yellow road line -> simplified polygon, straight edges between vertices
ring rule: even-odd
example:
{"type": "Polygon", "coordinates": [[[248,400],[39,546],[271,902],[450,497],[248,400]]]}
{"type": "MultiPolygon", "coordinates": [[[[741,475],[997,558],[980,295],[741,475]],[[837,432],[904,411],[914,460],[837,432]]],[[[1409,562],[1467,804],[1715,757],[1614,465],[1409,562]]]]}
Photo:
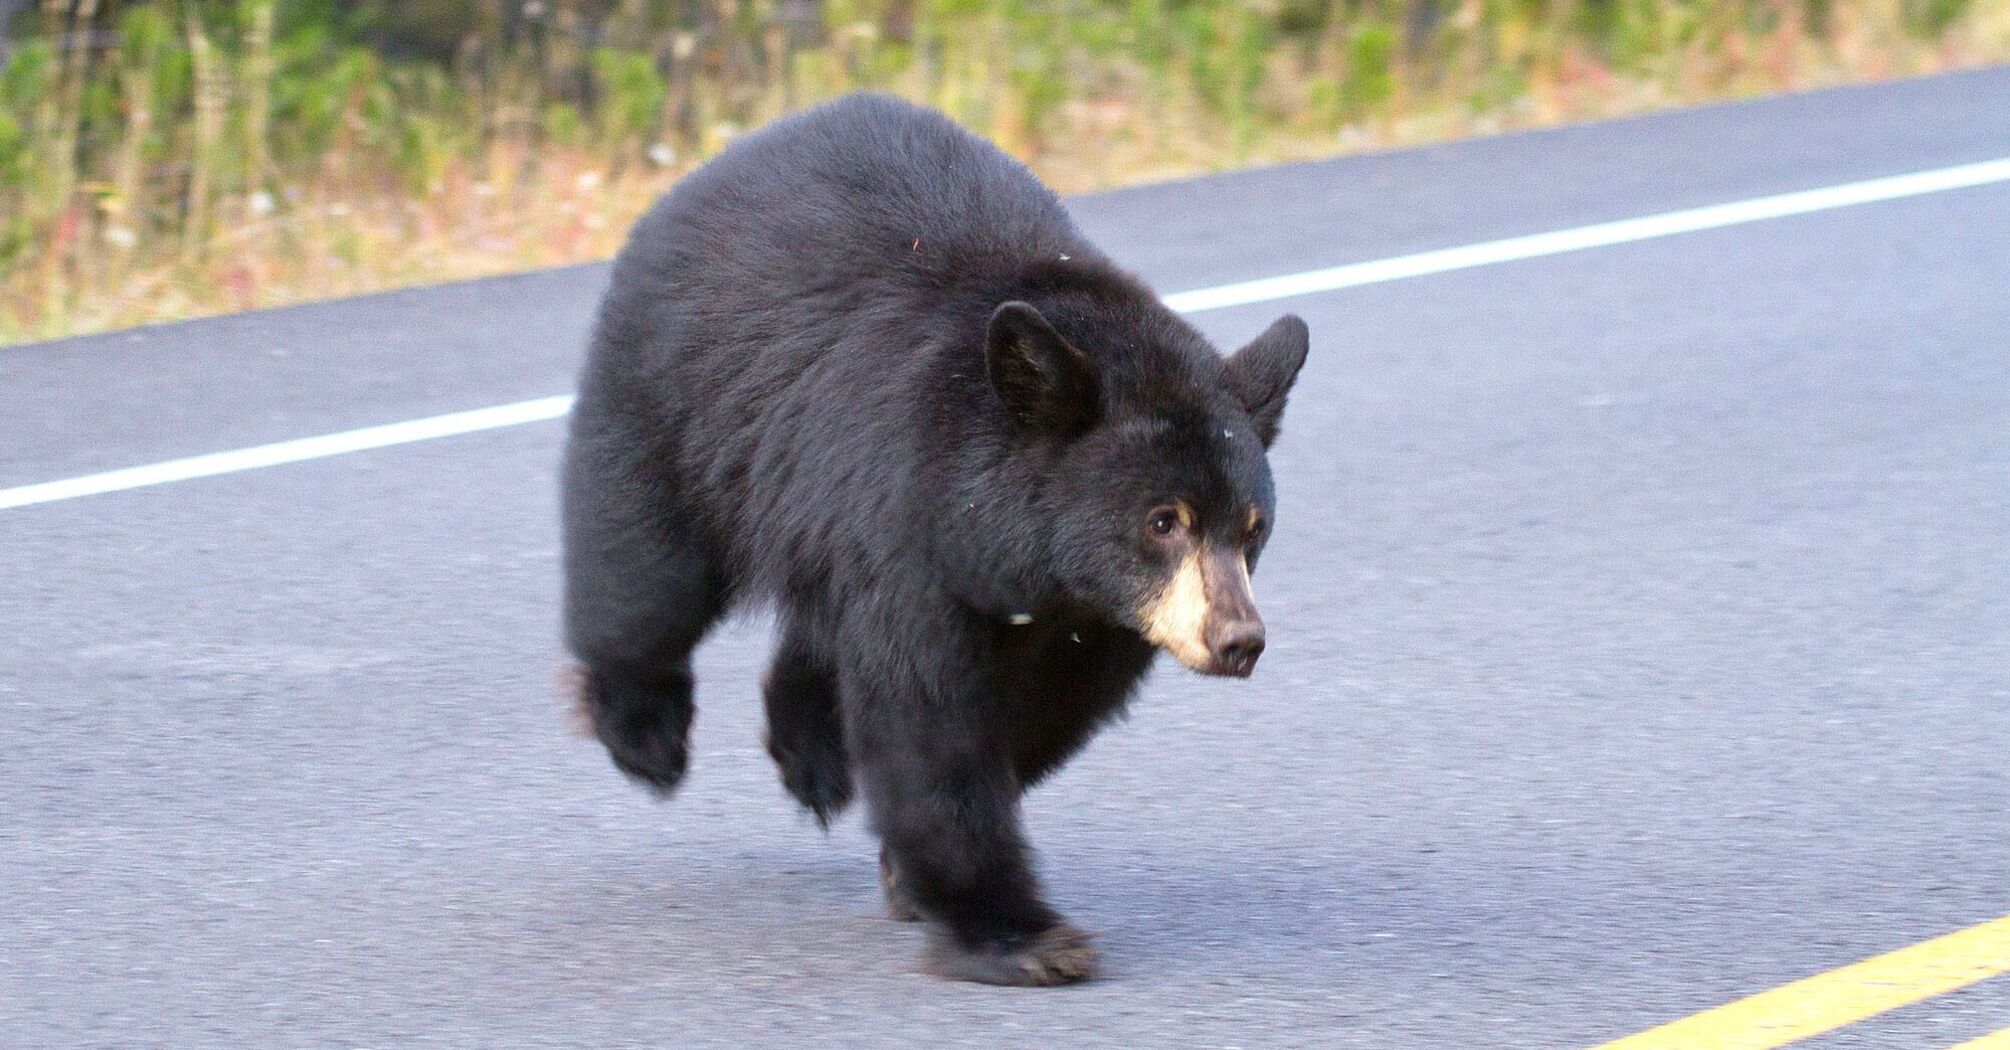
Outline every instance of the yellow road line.
{"type": "Polygon", "coordinates": [[[2010,1027],[1996,1032],[1947,1048],[1947,1050],[2010,1050],[2010,1027]]]}
{"type": "MultiPolygon", "coordinates": [[[[1937,996],[2010,971],[2010,916],[2006,916],[1767,991],[1604,1045],[1596,1050],[1761,1050],[1782,1046],[1918,1001],[1937,996]]],[[[1981,1045],[1997,1050],[2005,1048],[2000,1032],[1981,1045]]]]}

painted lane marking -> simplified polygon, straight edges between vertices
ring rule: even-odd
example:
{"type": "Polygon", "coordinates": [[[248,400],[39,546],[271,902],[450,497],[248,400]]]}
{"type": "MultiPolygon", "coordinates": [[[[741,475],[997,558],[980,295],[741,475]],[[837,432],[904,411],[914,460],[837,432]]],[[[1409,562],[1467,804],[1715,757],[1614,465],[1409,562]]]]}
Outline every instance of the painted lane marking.
{"type": "Polygon", "coordinates": [[[1224,308],[1484,266],[1648,240],[1921,195],[2010,181],[2010,157],[1682,210],[1223,285],[1165,296],[1166,303],[1184,312],[1224,308]]]}
{"type": "Polygon", "coordinates": [[[1600,1050],[1766,1050],[1802,1040],[1906,1005],[1946,993],[1986,979],[2010,973],[2010,916],[2006,916],[1757,994],[1596,1048],[1600,1050]]]}
{"type": "Polygon", "coordinates": [[[0,490],[0,510],[336,456],[361,451],[519,425],[565,416],[574,400],[571,394],[549,397],[194,456],[0,490]]]}
{"type": "MultiPolygon", "coordinates": [[[[1194,313],[1684,234],[1971,187],[2010,182],[2010,158],[1997,159],[1527,235],[1173,293],[1163,298],[1176,311],[1194,313]]],[[[0,490],[0,510],[238,472],[558,418],[570,410],[571,396],[556,396],[189,457],[0,490]]]]}

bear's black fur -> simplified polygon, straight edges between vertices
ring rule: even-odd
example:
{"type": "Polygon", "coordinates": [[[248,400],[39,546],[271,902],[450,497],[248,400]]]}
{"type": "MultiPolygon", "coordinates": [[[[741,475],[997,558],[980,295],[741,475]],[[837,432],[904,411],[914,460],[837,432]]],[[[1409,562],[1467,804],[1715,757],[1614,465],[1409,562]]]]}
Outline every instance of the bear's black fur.
{"type": "Polygon", "coordinates": [[[1247,582],[1274,506],[1265,452],[1307,348],[1304,324],[1288,316],[1230,359],[1084,240],[1053,195],[1019,164],[938,114],[884,96],[857,95],[797,115],[744,138],[683,181],[642,220],[613,268],[573,415],[564,473],[567,641],[583,665],[583,707],[620,769],[667,794],[684,774],[692,715],[690,650],[734,603],[773,600],[782,638],[765,686],[770,748],[789,791],[824,822],[862,791],[878,836],[890,909],[931,921],[930,967],[943,975],[1006,983],[1060,983],[1090,975],[1094,949],[1041,900],[1017,819],[1018,797],[1119,712],[1160,646],[1205,673],[1248,674],[1263,642],[1247,582]]]}

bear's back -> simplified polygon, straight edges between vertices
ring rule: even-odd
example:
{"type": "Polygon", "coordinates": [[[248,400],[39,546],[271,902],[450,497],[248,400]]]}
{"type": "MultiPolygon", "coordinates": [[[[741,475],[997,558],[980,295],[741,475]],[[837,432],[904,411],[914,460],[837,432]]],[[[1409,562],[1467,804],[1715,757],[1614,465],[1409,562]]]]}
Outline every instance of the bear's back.
{"type": "Polygon", "coordinates": [[[1090,252],[1056,197],[1019,163],[939,114],[886,95],[858,93],[784,119],[742,139],[679,183],[639,224],[617,263],[610,305],[648,328],[700,328],[710,343],[730,343],[787,328],[819,327],[828,343],[846,333],[861,314],[905,308],[934,315],[948,300],[969,296],[973,302],[1013,283],[1032,260],[1090,252]]]}

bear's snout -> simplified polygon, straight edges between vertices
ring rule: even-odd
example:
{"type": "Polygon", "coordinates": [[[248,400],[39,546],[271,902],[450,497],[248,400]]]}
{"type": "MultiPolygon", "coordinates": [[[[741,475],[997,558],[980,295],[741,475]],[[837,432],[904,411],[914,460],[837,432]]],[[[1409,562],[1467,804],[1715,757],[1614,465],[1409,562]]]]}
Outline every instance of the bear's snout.
{"type": "Polygon", "coordinates": [[[1201,628],[1208,658],[1202,673],[1245,678],[1251,674],[1265,645],[1265,630],[1252,594],[1245,555],[1239,550],[1223,546],[1209,546],[1200,555],[1206,611],[1201,628]]]}
{"type": "Polygon", "coordinates": [[[1262,622],[1252,616],[1246,619],[1238,619],[1224,623],[1211,633],[1210,646],[1212,665],[1209,673],[1248,678],[1265,646],[1265,631],[1262,622]]]}
{"type": "Polygon", "coordinates": [[[1246,677],[1252,672],[1265,644],[1264,626],[1251,593],[1246,561],[1241,551],[1212,545],[1190,554],[1168,580],[1160,594],[1143,609],[1140,618],[1146,639],[1172,654],[1190,669],[1208,675],[1246,677]]]}

